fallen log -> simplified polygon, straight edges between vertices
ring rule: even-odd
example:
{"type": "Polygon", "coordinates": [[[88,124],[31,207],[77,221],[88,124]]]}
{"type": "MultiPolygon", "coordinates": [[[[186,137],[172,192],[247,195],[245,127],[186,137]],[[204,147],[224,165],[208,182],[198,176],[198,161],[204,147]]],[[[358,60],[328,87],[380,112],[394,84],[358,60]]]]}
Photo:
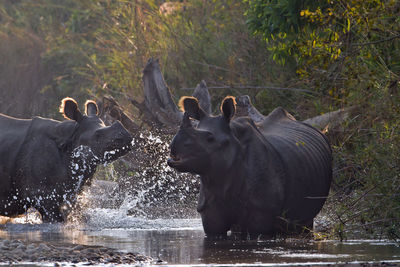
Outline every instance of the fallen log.
{"type": "Polygon", "coordinates": [[[144,68],[142,80],[143,78],[144,100],[145,108],[152,114],[158,123],[173,127],[175,127],[181,122],[182,115],[172,98],[170,91],[164,80],[159,64],[158,59],[155,60],[151,57],[144,68]]]}
{"type": "MultiPolygon", "coordinates": [[[[147,63],[144,69],[142,78],[143,82],[144,102],[139,102],[131,98],[129,98],[132,104],[138,108],[142,116],[142,120],[153,128],[153,126],[161,127],[159,126],[165,126],[169,129],[175,130],[179,125],[183,114],[174,102],[172,95],[163,77],[158,60],[156,59],[150,58],[147,63]]],[[[205,81],[201,81],[196,87],[193,94],[199,101],[200,105],[206,112],[211,113],[211,99],[205,81]]]]}
{"type": "MultiPolygon", "coordinates": [[[[328,128],[332,129],[337,127],[347,119],[348,119],[351,113],[355,110],[355,106],[352,106],[323,114],[302,121],[320,130],[325,130],[328,128]]],[[[236,97],[237,109],[236,116],[249,116],[254,122],[258,123],[264,120],[265,116],[260,113],[252,104],[249,96],[244,95],[236,97]]]]}
{"type": "MultiPolygon", "coordinates": [[[[147,63],[143,71],[143,81],[144,99],[141,103],[129,97],[129,99],[133,105],[137,107],[142,116],[142,122],[159,129],[163,129],[164,132],[171,133],[175,131],[179,125],[183,115],[175,103],[171,93],[163,77],[160,67],[158,59],[150,58],[147,63]]],[[[105,121],[119,120],[129,131],[133,133],[137,132],[140,127],[130,119],[115,100],[109,96],[105,96],[103,100],[102,116],[105,121]]],[[[348,118],[354,107],[349,107],[310,118],[302,121],[321,130],[325,129],[326,127],[335,128],[348,118]]],[[[258,123],[264,120],[265,116],[258,111],[252,104],[249,95],[236,96],[237,108],[236,116],[249,116],[254,122],[258,123]]],[[[211,99],[208,88],[203,79],[196,87],[192,95],[197,98],[202,109],[209,114],[212,112],[211,99]]]]}
{"type": "Polygon", "coordinates": [[[211,106],[211,98],[209,93],[208,88],[204,80],[202,80],[196,87],[192,95],[192,96],[197,98],[199,102],[200,107],[208,114],[211,114],[212,109],[211,106]]]}
{"type": "Polygon", "coordinates": [[[238,117],[247,116],[251,118],[254,122],[258,123],[264,120],[265,116],[260,113],[252,104],[249,96],[247,95],[244,95],[236,97],[236,104],[237,102],[236,109],[236,116],[238,117]]]}
{"type": "Polygon", "coordinates": [[[139,125],[134,122],[126,113],[116,100],[111,96],[103,96],[102,100],[98,101],[100,112],[100,116],[106,125],[110,125],[116,121],[120,121],[128,131],[132,133],[136,133],[140,129],[139,125]]]}
{"type": "Polygon", "coordinates": [[[329,128],[334,128],[338,127],[342,123],[349,118],[350,114],[354,111],[356,107],[355,106],[351,106],[351,107],[344,108],[334,111],[330,112],[304,120],[303,122],[308,124],[316,128],[321,130],[329,128]]]}

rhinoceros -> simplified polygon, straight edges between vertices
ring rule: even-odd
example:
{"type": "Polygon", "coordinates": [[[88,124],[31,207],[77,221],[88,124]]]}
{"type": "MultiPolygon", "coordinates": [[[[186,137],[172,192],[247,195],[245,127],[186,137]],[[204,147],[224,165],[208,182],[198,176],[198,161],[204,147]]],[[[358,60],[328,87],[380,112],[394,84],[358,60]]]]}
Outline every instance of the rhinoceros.
{"type": "Polygon", "coordinates": [[[61,122],[47,118],[37,117],[30,119],[17,119],[0,113],[0,215],[11,216],[23,214],[30,207],[36,208],[41,215],[44,222],[59,222],[64,221],[71,207],[84,184],[89,183],[96,170],[98,164],[110,162],[127,153],[131,146],[132,136],[119,122],[107,127],[97,115],[99,109],[94,101],[87,101],[85,105],[85,114],[81,113],[75,100],[71,98],[64,98],[59,109],[67,120],[61,122]]]}
{"type": "Polygon", "coordinates": [[[273,235],[277,233],[297,233],[312,225],[314,218],[321,209],[328,195],[332,177],[332,157],[330,144],[325,136],[313,127],[298,121],[281,107],[276,108],[261,122],[257,124],[247,117],[234,117],[236,104],[234,97],[226,97],[221,104],[221,114],[217,116],[208,115],[201,109],[196,98],[184,97],[179,101],[185,113],[179,130],[170,144],[170,158],[167,165],[181,172],[188,172],[200,175],[200,191],[197,209],[201,216],[204,230],[207,236],[224,235],[230,230],[250,234],[257,234],[273,235]]]}

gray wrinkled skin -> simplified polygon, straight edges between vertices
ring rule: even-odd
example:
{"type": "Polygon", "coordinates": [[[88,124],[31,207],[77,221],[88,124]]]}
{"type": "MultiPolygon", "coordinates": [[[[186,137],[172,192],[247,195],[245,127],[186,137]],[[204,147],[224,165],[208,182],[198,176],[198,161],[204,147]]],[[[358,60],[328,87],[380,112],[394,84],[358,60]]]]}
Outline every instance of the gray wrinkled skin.
{"type": "Polygon", "coordinates": [[[185,112],[181,127],[171,143],[171,157],[167,164],[181,172],[188,172],[199,174],[201,184],[197,210],[201,214],[204,230],[207,235],[224,235],[230,230],[253,234],[267,234],[299,232],[305,227],[312,227],[313,219],[321,209],[328,194],[332,177],[332,160],[330,144],[322,133],[310,126],[296,120],[282,108],[277,108],[260,123],[256,125],[249,117],[233,118],[235,111],[235,103],[233,98],[227,97],[221,105],[222,114],[218,116],[210,116],[200,108],[196,98],[188,97],[183,100],[185,112]],[[189,118],[199,120],[197,127],[193,126],[189,118]]]}
{"type": "Polygon", "coordinates": [[[97,105],[92,101],[86,102],[86,114],[82,114],[77,107],[76,103],[73,99],[67,98],[63,100],[62,111],[67,120],[62,122],[44,118],[37,117],[27,120],[19,119],[0,114],[0,215],[13,216],[22,214],[30,207],[36,208],[42,216],[43,221],[63,221],[68,213],[83,185],[90,182],[98,164],[110,162],[127,153],[130,149],[132,137],[118,121],[107,128],[97,115],[97,105]]]}

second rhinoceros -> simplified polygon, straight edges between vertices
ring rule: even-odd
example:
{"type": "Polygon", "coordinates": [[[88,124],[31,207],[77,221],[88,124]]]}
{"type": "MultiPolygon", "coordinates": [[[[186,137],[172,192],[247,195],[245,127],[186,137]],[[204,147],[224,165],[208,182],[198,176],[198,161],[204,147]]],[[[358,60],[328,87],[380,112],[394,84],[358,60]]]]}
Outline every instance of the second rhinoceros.
{"type": "Polygon", "coordinates": [[[305,227],[312,227],[313,219],[321,209],[328,195],[332,177],[332,158],[330,145],[326,137],[317,129],[298,121],[282,108],[276,108],[261,122],[257,124],[247,117],[233,118],[235,113],[235,98],[226,97],[221,104],[221,115],[210,116],[200,108],[197,99],[190,97],[183,97],[180,102],[185,111],[181,127],[170,145],[171,157],[168,161],[168,165],[181,172],[190,172],[200,175],[200,192],[197,209],[201,216],[204,230],[207,235],[224,235],[232,228],[240,228],[242,233],[259,234],[273,234],[280,232],[300,231],[305,227]],[[197,126],[193,126],[190,118],[198,121],[197,126]]]}
{"type": "Polygon", "coordinates": [[[23,214],[28,208],[33,207],[37,209],[45,222],[63,221],[69,209],[62,210],[62,206],[70,206],[74,203],[84,184],[89,182],[96,170],[96,165],[112,161],[125,154],[131,149],[132,136],[119,121],[110,126],[106,126],[97,115],[98,107],[94,101],[87,101],[85,105],[85,114],[81,113],[75,100],[71,98],[64,98],[60,110],[68,120],[62,122],[46,118],[36,117],[32,119],[19,119],[0,114],[0,215],[13,216],[23,214]]]}

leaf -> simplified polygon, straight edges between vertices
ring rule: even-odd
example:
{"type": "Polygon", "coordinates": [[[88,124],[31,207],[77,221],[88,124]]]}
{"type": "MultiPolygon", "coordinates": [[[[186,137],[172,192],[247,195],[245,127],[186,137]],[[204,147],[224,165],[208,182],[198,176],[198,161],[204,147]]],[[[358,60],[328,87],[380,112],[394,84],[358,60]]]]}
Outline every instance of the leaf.
{"type": "Polygon", "coordinates": [[[350,20],[351,19],[347,18],[347,32],[350,32],[350,24],[351,26],[350,20]]]}

